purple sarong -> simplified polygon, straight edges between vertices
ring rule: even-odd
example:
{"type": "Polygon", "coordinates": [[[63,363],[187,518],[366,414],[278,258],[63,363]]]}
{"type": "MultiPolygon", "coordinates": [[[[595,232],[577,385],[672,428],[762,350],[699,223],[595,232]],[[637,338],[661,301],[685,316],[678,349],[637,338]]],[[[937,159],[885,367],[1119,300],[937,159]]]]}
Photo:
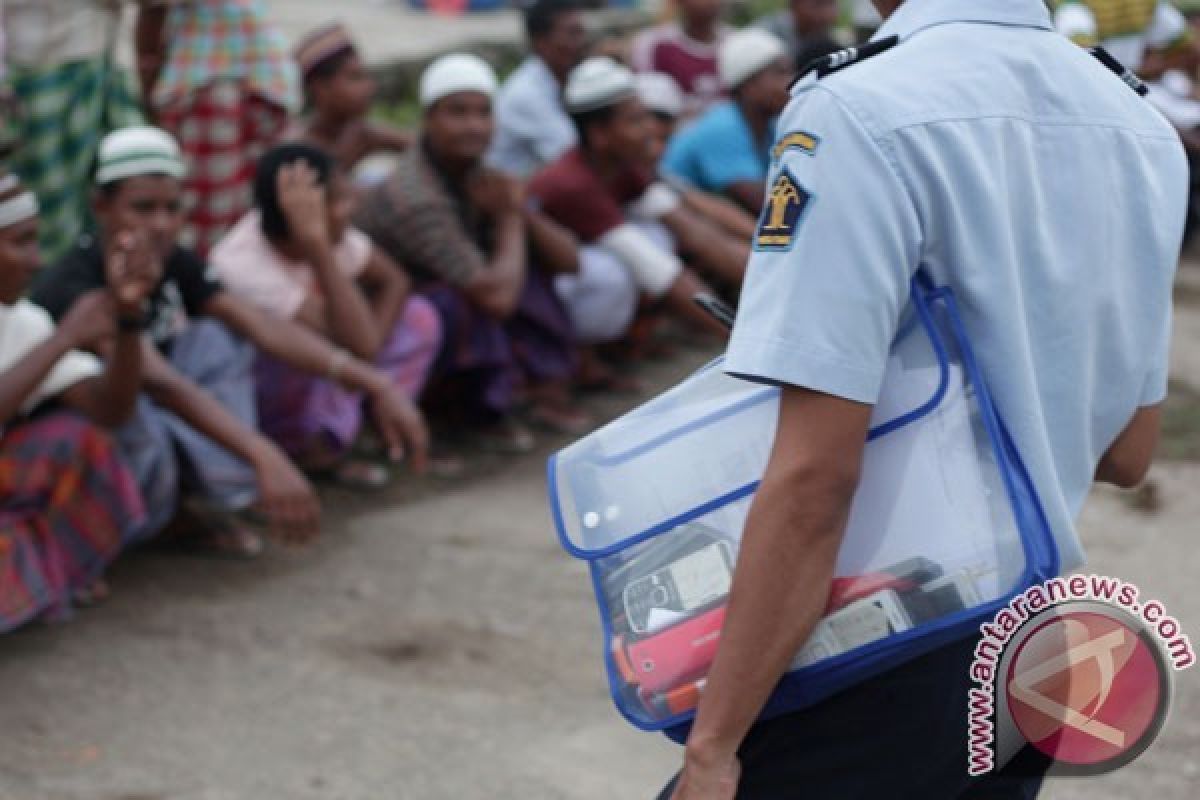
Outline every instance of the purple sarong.
{"type": "Polygon", "coordinates": [[[461,290],[444,284],[433,285],[421,290],[437,308],[443,323],[444,344],[434,372],[434,381],[452,381],[465,387],[468,405],[485,420],[508,415],[513,410],[518,387],[569,379],[574,369],[574,344],[570,321],[548,278],[539,272],[531,270],[514,314],[506,320],[497,320],[474,306],[461,290]]]}
{"type": "MultiPolygon", "coordinates": [[[[333,382],[296,369],[260,352],[256,368],[258,413],[262,430],[292,456],[299,456],[312,448],[316,440],[324,437],[323,445],[332,446],[337,453],[349,450],[360,430],[363,419],[363,395],[345,389],[333,382]]],[[[420,394],[438,351],[441,340],[441,323],[437,312],[429,301],[418,295],[409,299],[391,335],[378,354],[375,363],[379,369],[390,376],[394,385],[415,401],[420,394]]]]}

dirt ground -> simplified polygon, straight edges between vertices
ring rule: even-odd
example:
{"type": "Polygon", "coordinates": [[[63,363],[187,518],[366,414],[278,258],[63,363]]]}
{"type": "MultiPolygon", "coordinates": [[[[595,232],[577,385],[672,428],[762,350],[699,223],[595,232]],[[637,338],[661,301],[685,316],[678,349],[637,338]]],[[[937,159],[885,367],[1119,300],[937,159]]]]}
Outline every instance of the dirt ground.
{"type": "MultiPolygon", "coordinates": [[[[506,798],[553,800],[651,797],[677,764],[678,752],[667,740],[630,729],[610,707],[600,665],[597,629],[584,568],[558,549],[545,507],[542,453],[513,464],[485,462],[467,482],[446,486],[407,480],[385,499],[327,493],[329,524],[319,544],[299,552],[276,549],[255,564],[212,562],[147,551],[121,561],[113,574],[113,600],[65,625],[39,626],[0,639],[0,800],[460,800],[506,798]]],[[[1200,551],[1194,540],[1200,509],[1200,465],[1173,460],[1154,468],[1162,505],[1154,514],[1135,509],[1128,494],[1098,489],[1081,522],[1094,570],[1132,580],[1165,605],[1196,638],[1200,619],[1200,551]]],[[[1152,750],[1120,773],[1097,779],[1054,782],[1042,796],[1057,800],[1191,799],[1200,783],[1200,688],[1194,671],[1179,675],[1172,718],[1152,750]]],[[[1176,375],[1185,401],[1172,412],[1173,440],[1186,451],[1200,440],[1199,370],[1191,363],[1200,317],[1182,290],[1176,375]]],[[[700,362],[704,354],[689,352],[643,373],[652,386],[664,386],[700,362]]],[[[600,413],[614,414],[622,403],[610,400],[595,406],[600,413]]]]}

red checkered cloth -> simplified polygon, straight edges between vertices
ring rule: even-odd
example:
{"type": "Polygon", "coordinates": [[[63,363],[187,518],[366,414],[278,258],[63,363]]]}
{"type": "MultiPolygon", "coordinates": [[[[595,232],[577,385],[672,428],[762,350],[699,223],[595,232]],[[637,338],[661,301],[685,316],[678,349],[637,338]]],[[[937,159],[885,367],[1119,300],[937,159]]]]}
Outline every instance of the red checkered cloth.
{"type": "Polygon", "coordinates": [[[252,186],[257,160],[283,133],[288,117],[286,109],[247,87],[243,82],[220,80],[200,88],[158,111],[157,122],[174,134],[178,140],[188,165],[184,201],[189,214],[182,241],[203,258],[219,240],[252,206],[252,186]]]}
{"type": "Polygon", "coordinates": [[[143,502],[132,473],[120,458],[111,436],[70,413],[54,413],[10,427],[0,435],[0,632],[8,631],[39,615],[63,615],[69,610],[72,592],[89,586],[128,542],[131,534],[145,517],[143,502]]]}

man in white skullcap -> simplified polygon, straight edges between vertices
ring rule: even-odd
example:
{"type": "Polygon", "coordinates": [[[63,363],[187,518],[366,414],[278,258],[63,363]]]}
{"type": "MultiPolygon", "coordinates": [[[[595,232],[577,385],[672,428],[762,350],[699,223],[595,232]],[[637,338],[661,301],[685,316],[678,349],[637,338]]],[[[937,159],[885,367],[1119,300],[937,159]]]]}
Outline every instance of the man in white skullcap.
{"type": "Polygon", "coordinates": [[[193,253],[176,244],[184,224],[183,179],[186,171],[178,145],[168,133],[153,127],[132,127],[111,133],[100,142],[93,208],[99,226],[96,238],[84,237],[61,261],[38,274],[30,298],[58,319],[83,295],[108,285],[110,243],[132,235],[145,243],[161,277],[142,305],[142,315],[126,322],[144,331],[142,391],[134,418],[118,431],[120,446],[138,478],[149,514],[138,537],[156,536],[172,519],[189,546],[209,554],[231,557],[255,556],[264,546],[257,533],[239,522],[236,515],[256,504],[284,539],[301,542],[317,532],[320,508],[314,490],[278,446],[258,432],[253,375],[254,345],[270,356],[306,371],[328,377],[365,394],[390,447],[402,438],[413,460],[421,459],[423,431],[413,429],[413,408],[375,368],[330,345],[293,321],[271,317],[224,289],[193,253]]]}
{"type": "Polygon", "coordinates": [[[601,248],[614,258],[642,295],[663,301],[673,313],[717,334],[725,331],[696,307],[692,297],[705,287],[675,252],[674,243],[695,256],[700,263],[731,278],[738,279],[745,254],[732,252],[683,207],[678,192],[655,180],[647,162],[651,149],[650,114],[638,96],[633,73],[607,57],[587,59],[569,75],[564,99],[579,134],[580,144],[534,177],[528,188],[533,200],[547,215],[571,231],[585,245],[601,248]]]}
{"type": "Polygon", "coordinates": [[[684,205],[742,243],[750,241],[755,230],[755,217],[729,198],[701,190],[660,171],[660,163],[669,143],[680,125],[684,107],[684,99],[674,79],[664,73],[651,72],[635,75],[638,96],[651,114],[652,142],[648,162],[659,175],[681,194],[684,205]]]}
{"type": "Polygon", "coordinates": [[[682,93],[674,79],[665,73],[655,72],[636,74],[635,81],[638,95],[646,109],[651,113],[652,133],[653,140],[652,144],[651,163],[657,164],[674,132],[683,112],[684,100],[682,93]]]}
{"type": "Polygon", "coordinates": [[[766,31],[748,27],[733,34],[725,40],[719,53],[719,71],[722,82],[731,94],[731,99],[720,102],[675,137],[669,145],[661,166],[664,173],[683,180],[695,188],[729,197],[754,214],[761,212],[764,193],[764,183],[774,137],[774,121],[788,101],[788,86],[793,74],[792,65],[782,41],[766,31]]]}
{"type": "Polygon", "coordinates": [[[436,396],[446,395],[458,416],[466,421],[489,448],[503,452],[525,452],[533,446],[532,435],[515,414],[516,388],[523,384],[533,404],[528,414],[541,426],[564,431],[580,430],[588,418],[571,403],[567,390],[572,373],[574,346],[571,325],[553,291],[553,275],[577,270],[578,256],[570,237],[524,203],[520,184],[513,178],[485,166],[482,159],[492,139],[494,124],[492,100],[498,84],[491,66],[472,54],[449,54],[434,61],[420,77],[418,93],[423,115],[419,143],[406,153],[388,179],[368,193],[356,217],[356,225],[412,274],[416,288],[432,300],[442,317],[445,342],[430,391],[436,396]]]}

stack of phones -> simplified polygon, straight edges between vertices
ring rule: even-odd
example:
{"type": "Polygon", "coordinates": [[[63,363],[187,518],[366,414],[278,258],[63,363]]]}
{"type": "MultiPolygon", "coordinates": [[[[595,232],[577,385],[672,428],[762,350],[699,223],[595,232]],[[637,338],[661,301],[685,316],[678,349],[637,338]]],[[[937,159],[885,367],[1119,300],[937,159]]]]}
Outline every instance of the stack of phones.
{"type": "MultiPolygon", "coordinates": [[[[690,710],[696,705],[720,638],[734,565],[732,544],[719,531],[694,523],[653,541],[606,575],[604,584],[613,620],[612,660],[626,690],[659,719],[690,710]]],[[[926,558],[912,558],[883,570],[859,576],[835,578],[825,614],[792,664],[794,670],[879,640],[980,602],[972,577],[966,570],[945,576],[940,566],[926,558]]]]}

